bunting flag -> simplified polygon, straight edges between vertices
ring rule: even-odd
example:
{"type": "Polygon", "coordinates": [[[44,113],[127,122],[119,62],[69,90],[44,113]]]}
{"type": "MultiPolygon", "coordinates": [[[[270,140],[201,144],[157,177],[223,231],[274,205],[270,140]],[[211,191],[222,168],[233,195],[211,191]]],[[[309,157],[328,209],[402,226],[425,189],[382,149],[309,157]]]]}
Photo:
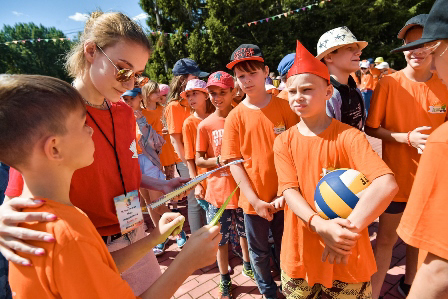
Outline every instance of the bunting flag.
{"type": "Polygon", "coordinates": [[[331,2],[331,0],[322,0],[322,1],[311,4],[294,10],[292,10],[276,15],[262,19],[246,23],[239,26],[234,27],[231,29],[238,29],[239,27],[243,27],[247,26],[249,27],[252,25],[257,25],[258,23],[269,22],[269,20],[273,20],[280,19],[283,17],[285,18],[296,13],[309,10],[313,8],[314,6],[318,6],[323,4],[326,2],[331,2]]]}
{"type": "Polygon", "coordinates": [[[47,38],[45,39],[39,38],[35,39],[31,39],[17,40],[1,43],[8,46],[13,44],[17,44],[19,43],[24,44],[30,42],[28,43],[43,42],[47,42],[51,41],[56,42],[59,40],[59,41],[63,41],[65,40],[70,41],[70,38],[47,38]]]}

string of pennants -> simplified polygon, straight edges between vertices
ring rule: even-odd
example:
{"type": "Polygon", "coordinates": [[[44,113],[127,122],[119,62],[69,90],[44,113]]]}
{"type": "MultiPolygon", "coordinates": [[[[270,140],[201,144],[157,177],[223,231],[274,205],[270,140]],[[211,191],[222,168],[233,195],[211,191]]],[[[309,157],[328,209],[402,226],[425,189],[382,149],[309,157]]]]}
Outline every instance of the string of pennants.
{"type": "MultiPolygon", "coordinates": [[[[323,4],[326,2],[331,2],[331,0],[323,0],[319,2],[318,2],[299,8],[292,10],[276,15],[262,19],[243,24],[238,26],[232,27],[230,28],[233,29],[237,29],[246,27],[250,27],[252,25],[256,25],[273,20],[279,19],[283,17],[285,18],[296,13],[296,14],[302,12],[312,9],[314,6],[318,6],[319,4],[323,4]]],[[[176,34],[177,33],[168,33],[160,31],[155,31],[150,33],[153,35],[159,35],[170,36],[170,37],[176,34]]],[[[200,33],[205,34],[211,31],[209,30],[200,30],[200,33]]],[[[182,35],[186,36],[187,38],[189,37],[189,33],[183,33],[182,35]]]]}
{"type": "Polygon", "coordinates": [[[9,42],[5,42],[2,44],[6,45],[19,44],[24,44],[28,42],[32,43],[39,42],[48,42],[52,41],[54,42],[67,40],[70,41],[70,38],[46,38],[44,39],[38,38],[36,39],[30,39],[18,40],[14,40],[9,42]]]}

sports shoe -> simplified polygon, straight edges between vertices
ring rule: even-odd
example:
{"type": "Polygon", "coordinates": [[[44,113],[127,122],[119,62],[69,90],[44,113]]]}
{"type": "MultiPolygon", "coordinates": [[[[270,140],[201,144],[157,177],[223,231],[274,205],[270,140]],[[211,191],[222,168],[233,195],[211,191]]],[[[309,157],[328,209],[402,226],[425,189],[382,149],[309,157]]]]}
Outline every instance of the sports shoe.
{"type": "Polygon", "coordinates": [[[159,256],[163,254],[165,251],[165,246],[168,241],[168,240],[167,238],[164,242],[157,245],[153,248],[153,253],[156,255],[154,256],[159,256]]]}
{"type": "Polygon", "coordinates": [[[233,299],[233,296],[231,292],[232,290],[232,282],[230,281],[225,281],[221,280],[219,286],[219,298],[222,299],[233,299]]]}
{"type": "Polygon", "coordinates": [[[252,269],[246,269],[243,265],[243,268],[242,275],[249,278],[253,280],[255,280],[254,275],[254,273],[252,269]]]}
{"type": "Polygon", "coordinates": [[[176,240],[177,246],[180,248],[182,248],[185,244],[187,240],[187,237],[185,232],[184,231],[180,231],[182,232],[178,235],[177,234],[176,240]]]}
{"type": "Polygon", "coordinates": [[[412,285],[407,284],[404,282],[405,278],[405,276],[402,276],[399,282],[398,287],[398,291],[402,296],[407,297],[409,293],[411,286],[412,285]]]}

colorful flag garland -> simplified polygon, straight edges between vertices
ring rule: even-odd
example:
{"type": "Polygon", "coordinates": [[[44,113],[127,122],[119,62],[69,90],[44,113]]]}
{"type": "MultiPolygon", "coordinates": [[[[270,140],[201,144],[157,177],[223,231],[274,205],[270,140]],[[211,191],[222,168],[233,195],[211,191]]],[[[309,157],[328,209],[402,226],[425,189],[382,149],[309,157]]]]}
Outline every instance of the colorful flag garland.
{"type": "Polygon", "coordinates": [[[66,40],[70,41],[70,38],[38,38],[36,39],[30,39],[18,40],[14,40],[9,42],[5,42],[2,44],[6,45],[23,44],[24,44],[28,42],[32,43],[39,42],[48,42],[52,41],[55,42],[59,40],[59,41],[63,41],[66,40]]]}

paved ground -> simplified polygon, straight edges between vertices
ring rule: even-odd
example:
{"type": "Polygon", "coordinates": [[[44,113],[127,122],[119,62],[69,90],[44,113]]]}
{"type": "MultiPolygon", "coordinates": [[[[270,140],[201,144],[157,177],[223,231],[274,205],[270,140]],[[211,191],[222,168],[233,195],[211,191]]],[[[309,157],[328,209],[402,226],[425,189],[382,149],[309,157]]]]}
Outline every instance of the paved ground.
{"type": "MultiPolygon", "coordinates": [[[[186,299],[199,298],[203,299],[212,298],[217,298],[218,294],[218,286],[220,277],[218,269],[216,265],[212,265],[208,267],[197,271],[187,279],[180,289],[175,293],[174,298],[179,299],[186,299]]],[[[405,245],[400,239],[395,246],[390,270],[388,272],[383,288],[382,293],[385,299],[391,299],[404,298],[397,292],[397,285],[399,280],[405,271],[405,245]]],[[[242,275],[242,262],[240,258],[235,256],[230,252],[229,254],[230,264],[233,269],[232,280],[234,287],[234,298],[262,298],[254,282],[242,275]]],[[[179,251],[175,242],[173,240],[168,243],[167,252],[158,258],[163,271],[168,267],[179,251]]],[[[375,222],[369,228],[370,236],[373,246],[375,243],[376,233],[379,224],[375,222]]],[[[381,142],[377,139],[369,138],[373,148],[376,151],[381,155],[381,142]]],[[[281,282],[278,273],[273,270],[273,274],[278,284],[281,282]]],[[[186,207],[180,206],[181,211],[186,217],[186,207]]],[[[185,230],[189,232],[188,222],[186,222],[185,230]]]]}

